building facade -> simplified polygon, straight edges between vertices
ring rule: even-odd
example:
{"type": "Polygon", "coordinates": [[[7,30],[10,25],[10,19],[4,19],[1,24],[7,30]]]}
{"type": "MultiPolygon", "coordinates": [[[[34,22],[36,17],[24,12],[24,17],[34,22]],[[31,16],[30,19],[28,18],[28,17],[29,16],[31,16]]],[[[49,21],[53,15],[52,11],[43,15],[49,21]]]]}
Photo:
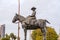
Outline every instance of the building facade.
{"type": "Polygon", "coordinates": [[[0,26],[0,38],[4,37],[5,35],[5,24],[1,25],[0,26]]]}

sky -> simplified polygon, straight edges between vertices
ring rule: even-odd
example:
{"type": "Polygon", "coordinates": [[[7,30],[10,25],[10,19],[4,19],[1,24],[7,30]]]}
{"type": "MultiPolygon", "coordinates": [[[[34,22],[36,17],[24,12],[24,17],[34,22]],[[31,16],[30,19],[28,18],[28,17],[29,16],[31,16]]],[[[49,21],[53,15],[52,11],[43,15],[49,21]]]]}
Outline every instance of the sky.
{"type": "MultiPolygon", "coordinates": [[[[53,28],[54,28],[57,33],[58,34],[59,34],[60,22],[60,17],[59,19],[60,15],[60,0],[21,0],[20,3],[20,15],[25,16],[23,17],[27,17],[27,16],[32,14],[31,8],[33,7],[33,6],[37,8],[36,11],[36,15],[37,19],[44,19],[48,20],[51,24],[47,24],[47,26],[49,26],[53,28]]],[[[12,23],[12,20],[14,16],[18,11],[18,0],[0,0],[0,25],[5,24],[6,28],[6,33],[8,33],[8,34],[12,32],[17,35],[17,27],[18,29],[17,24],[12,23]]],[[[23,40],[24,36],[24,33],[22,28],[20,24],[20,32],[21,36],[20,34],[21,40],[23,40]]],[[[28,35],[27,37],[29,38],[29,35],[31,31],[28,30],[27,36],[28,35]]]]}

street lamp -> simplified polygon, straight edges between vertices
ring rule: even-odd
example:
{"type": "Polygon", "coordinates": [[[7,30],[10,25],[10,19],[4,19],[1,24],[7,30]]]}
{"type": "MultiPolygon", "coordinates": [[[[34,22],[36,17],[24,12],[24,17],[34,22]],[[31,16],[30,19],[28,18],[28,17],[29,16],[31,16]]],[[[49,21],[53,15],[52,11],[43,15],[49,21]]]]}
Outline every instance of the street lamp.
{"type": "MultiPolygon", "coordinates": [[[[20,40],[19,33],[20,35],[20,23],[18,21],[18,40],[20,40]]],[[[18,13],[20,16],[20,0],[18,0],[18,13]]]]}

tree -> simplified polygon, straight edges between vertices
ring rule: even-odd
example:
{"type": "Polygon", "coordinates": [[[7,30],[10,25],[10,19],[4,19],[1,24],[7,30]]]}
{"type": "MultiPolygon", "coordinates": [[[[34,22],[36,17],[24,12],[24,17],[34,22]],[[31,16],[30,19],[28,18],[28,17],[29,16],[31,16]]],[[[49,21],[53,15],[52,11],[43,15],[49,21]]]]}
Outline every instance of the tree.
{"type": "Polygon", "coordinates": [[[0,39],[3,40],[10,40],[11,37],[13,39],[11,40],[16,40],[17,36],[16,38],[16,34],[15,36],[14,33],[10,33],[10,35],[6,34],[4,38],[0,39]]]}
{"type": "Polygon", "coordinates": [[[14,39],[14,34],[12,33],[10,33],[10,38],[11,36],[12,40],[14,39]]]}
{"type": "Polygon", "coordinates": [[[15,34],[13,38],[14,38],[14,40],[16,40],[16,39],[17,38],[15,34]]]}
{"type": "MultiPolygon", "coordinates": [[[[46,39],[49,40],[57,40],[58,35],[57,34],[54,29],[55,28],[47,27],[46,26],[47,31],[47,35],[46,39]]],[[[35,29],[37,30],[32,31],[32,39],[35,40],[43,40],[43,36],[41,30],[39,29],[35,29]]]]}
{"type": "Polygon", "coordinates": [[[7,33],[4,38],[0,39],[3,40],[10,40],[10,37],[7,33]]]}
{"type": "Polygon", "coordinates": [[[7,39],[8,37],[10,40],[10,35],[7,34],[5,35],[7,39]]]}
{"type": "Polygon", "coordinates": [[[58,35],[57,34],[54,29],[55,28],[47,27],[47,32],[48,30],[47,35],[47,40],[57,40],[58,35]]]}
{"type": "Polygon", "coordinates": [[[12,33],[10,33],[10,38],[11,36],[12,40],[14,39],[15,40],[16,39],[16,35],[15,35],[12,33]]]}
{"type": "Polygon", "coordinates": [[[11,40],[8,38],[3,38],[0,40],[11,40]]]}

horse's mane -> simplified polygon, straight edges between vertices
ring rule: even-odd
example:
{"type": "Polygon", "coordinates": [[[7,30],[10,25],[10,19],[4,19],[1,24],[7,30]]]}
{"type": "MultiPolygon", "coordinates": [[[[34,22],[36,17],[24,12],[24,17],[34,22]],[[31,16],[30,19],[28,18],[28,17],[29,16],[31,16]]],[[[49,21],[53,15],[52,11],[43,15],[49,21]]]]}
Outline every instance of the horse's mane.
{"type": "Polygon", "coordinates": [[[24,21],[26,18],[25,17],[20,15],[20,21],[24,21]]]}

